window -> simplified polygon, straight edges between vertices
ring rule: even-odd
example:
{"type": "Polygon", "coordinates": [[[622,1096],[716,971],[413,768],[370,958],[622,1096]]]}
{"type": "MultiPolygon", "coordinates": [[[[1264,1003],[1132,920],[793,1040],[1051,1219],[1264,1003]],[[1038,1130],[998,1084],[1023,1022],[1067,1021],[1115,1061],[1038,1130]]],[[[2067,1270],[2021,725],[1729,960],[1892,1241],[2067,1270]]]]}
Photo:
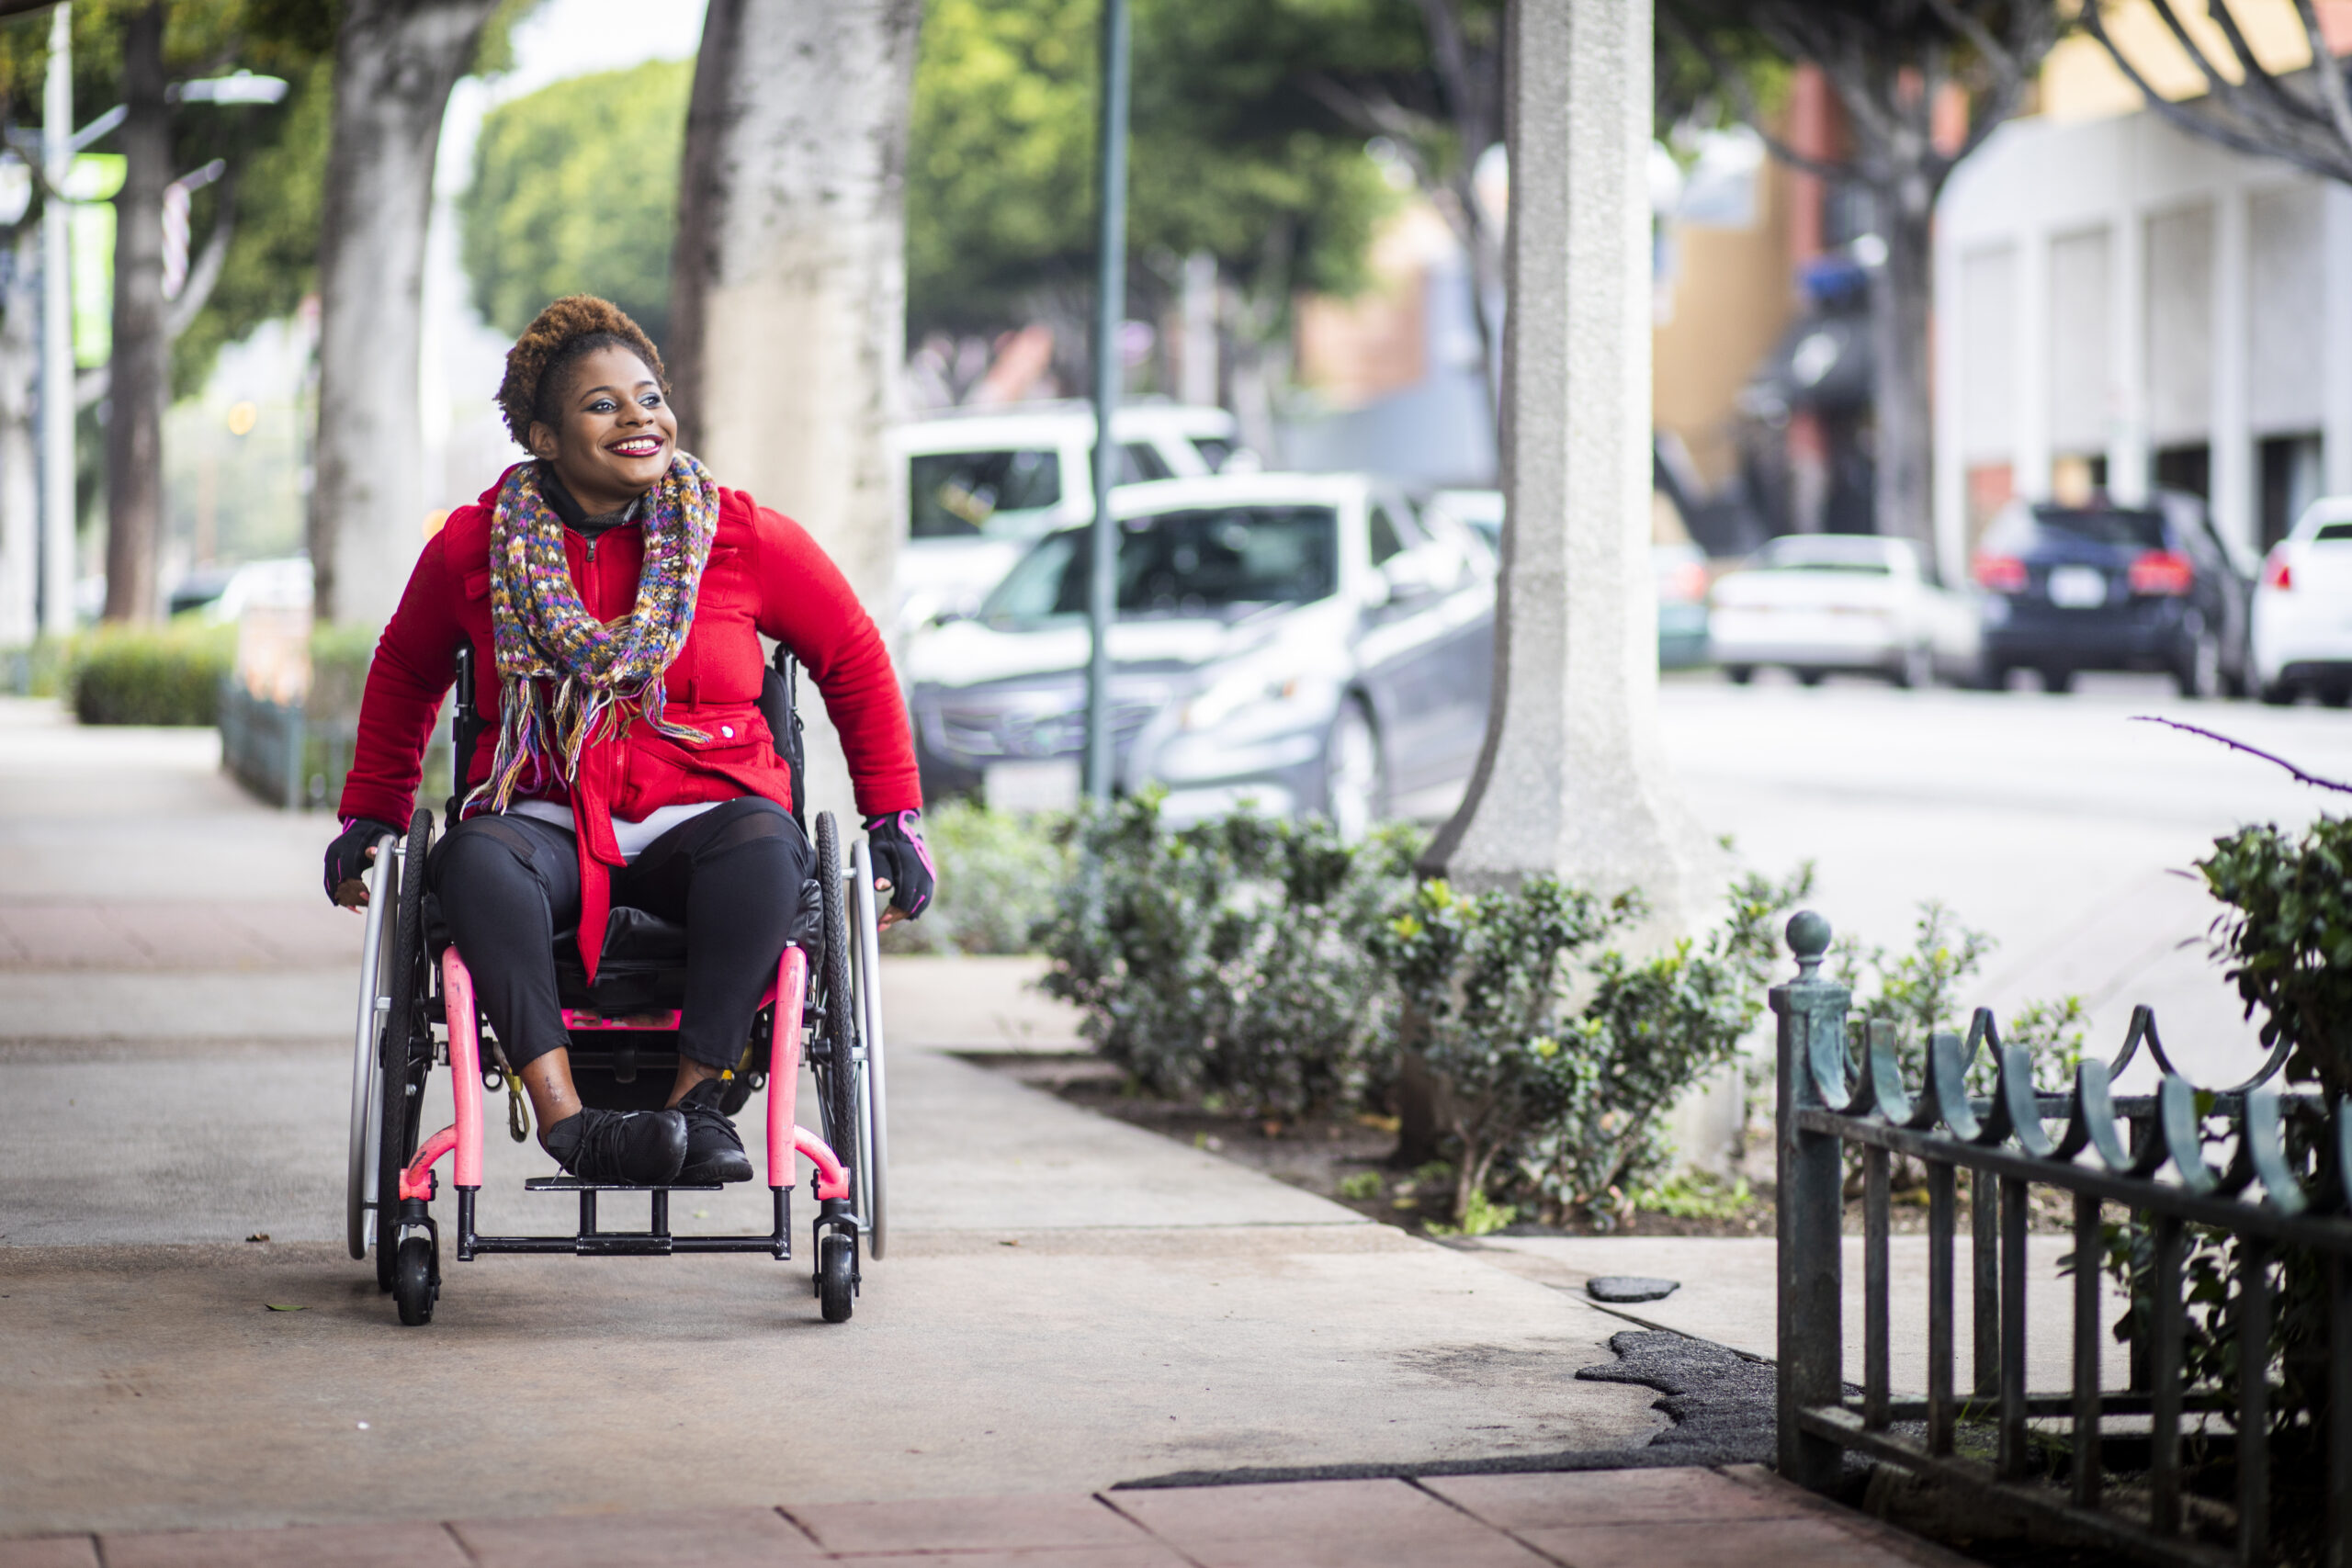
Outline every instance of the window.
{"type": "Polygon", "coordinates": [[[1777,570],[1834,571],[1883,576],[1893,574],[1885,544],[1877,538],[1836,535],[1791,535],[1775,539],[1758,553],[1750,570],[1777,570]]]}
{"type": "Polygon", "coordinates": [[[1377,568],[1407,548],[1403,532],[1386,506],[1375,502],[1370,506],[1369,522],[1369,546],[1372,564],[1377,568]]]}
{"type": "MultiPolygon", "coordinates": [[[[1169,513],[1123,523],[1117,559],[1117,609],[1122,615],[1206,615],[1246,606],[1311,602],[1331,594],[1337,587],[1337,519],[1328,507],[1257,506],[1169,513]]],[[[1085,530],[1065,530],[1038,542],[989,596],[980,615],[989,622],[1018,624],[1086,613],[1088,583],[1085,530]]]]}
{"type": "Polygon", "coordinates": [[[1057,504],[1062,493],[1058,455],[1050,449],[994,450],[915,455],[910,461],[910,533],[917,538],[949,536],[984,532],[999,514],[1034,512],[1057,504]]]}
{"type": "Polygon", "coordinates": [[[1207,470],[1212,473],[1221,472],[1227,461],[1235,450],[1236,445],[1232,440],[1221,437],[1193,437],[1193,443],[1207,470]]]}
{"type": "Polygon", "coordinates": [[[1171,478],[1171,470],[1159,452],[1148,443],[1127,443],[1122,445],[1120,483],[1148,482],[1171,478]]]}

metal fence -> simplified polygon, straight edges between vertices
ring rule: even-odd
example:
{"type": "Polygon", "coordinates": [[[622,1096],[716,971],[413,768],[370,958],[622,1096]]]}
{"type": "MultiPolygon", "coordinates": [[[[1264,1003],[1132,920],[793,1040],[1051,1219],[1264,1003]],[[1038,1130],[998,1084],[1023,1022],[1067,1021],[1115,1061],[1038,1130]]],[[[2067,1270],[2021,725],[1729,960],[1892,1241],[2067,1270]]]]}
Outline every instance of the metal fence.
{"type": "MultiPolygon", "coordinates": [[[[2145,1561],[2188,1565],[2272,1560],[2273,1331],[2290,1251],[2322,1281],[2325,1325],[2315,1408],[2325,1427],[2304,1442],[2324,1454],[2325,1561],[2345,1563],[2352,1503],[2352,1111],[2269,1087],[2285,1059],[2283,1043],[2251,1078],[2229,1090],[2200,1091],[2172,1067],[2147,1009],[2136,1010],[2124,1049],[2113,1062],[2084,1061],[2065,1094],[2037,1093],[2029,1052],[2001,1043],[1994,1015],[1979,1009],[1966,1037],[1939,1032],[1928,1043],[1920,1088],[1905,1083],[1893,1028],[1871,1021],[1857,1049],[1849,1040],[1849,989],[1818,973],[1832,933],[1827,920],[1805,911],[1787,928],[1799,974],[1770,993],[1778,1021],[1779,1466],[1784,1476],[1821,1490],[1838,1482],[1848,1450],[1987,1496],[2057,1535],[2145,1561]],[[2037,1186],[2072,1195],[2072,1388],[2030,1391],[2026,1374],[2029,1194],[2037,1186]],[[1890,1162],[1898,1156],[1919,1163],[1928,1187],[1927,1389],[1900,1398],[1890,1386],[1890,1162]],[[2199,1245],[2223,1244],[2236,1269],[2223,1294],[2238,1346],[2264,1346],[2196,1388],[2183,1373],[2190,1291],[2185,1264],[2199,1245]],[[2101,1263],[2107,1256],[2103,1207],[2145,1228],[2150,1246],[2132,1285],[2148,1309],[2134,1315],[2126,1391],[2102,1390],[2101,1263]],[[1843,1360],[1841,1247],[1849,1147],[1859,1149],[1862,1192],[1864,1350],[1860,1398],[1849,1397],[1843,1360]],[[2184,1421],[2208,1455],[2227,1451],[2235,1465],[2234,1550],[2200,1539],[2184,1512],[2184,1421]],[[1973,1374],[1966,1397],[1956,1385],[1955,1292],[1960,1171],[1969,1171],[1973,1374]],[[2117,1097],[2109,1085],[2145,1049],[2161,1075],[2154,1095],[2117,1097]],[[2133,1498],[2125,1506],[2101,1452],[2131,1449],[2133,1498]],[[1971,1095],[1967,1073],[1981,1049],[1996,1073],[1987,1096],[1971,1095]]],[[[2228,1529],[2218,1509],[2199,1509],[2204,1524],[2228,1529]]]]}
{"type": "MultiPolygon", "coordinates": [[[[283,705],[254,695],[232,678],[223,683],[219,710],[222,768],[257,798],[287,809],[326,808],[339,797],[355,751],[356,727],[354,721],[311,718],[300,705],[283,705]]],[[[451,752],[447,723],[436,722],[425,753],[420,799],[432,800],[448,793],[451,752]]]]}

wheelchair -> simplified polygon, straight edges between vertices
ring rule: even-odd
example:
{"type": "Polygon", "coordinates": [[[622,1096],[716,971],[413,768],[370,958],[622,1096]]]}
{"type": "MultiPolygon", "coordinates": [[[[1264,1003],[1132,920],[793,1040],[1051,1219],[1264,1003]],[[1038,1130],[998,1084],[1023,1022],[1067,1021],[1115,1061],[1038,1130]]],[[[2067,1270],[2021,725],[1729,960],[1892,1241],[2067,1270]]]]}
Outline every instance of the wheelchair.
{"type": "MultiPolygon", "coordinates": [[[[733,1117],[765,1086],[765,1167],[774,1222],[765,1235],[678,1235],[670,1227],[670,1193],[720,1190],[717,1185],[635,1187],[559,1175],[526,1179],[526,1190],[576,1196],[579,1224],[574,1235],[490,1235],[477,1229],[487,1091],[508,1089],[512,1137],[528,1136],[520,1089],[474,1000],[472,980],[424,886],[435,818],[417,809],[403,840],[385,835],[370,867],[355,1028],[346,1214],[349,1255],[374,1261],[379,1289],[392,1294],[403,1325],[429,1323],[441,1288],[439,1228],[428,1206],[438,1191],[437,1161],[451,1155],[458,1262],[494,1253],[569,1253],[582,1257],[661,1256],[696,1252],[762,1253],[790,1262],[797,1156],[814,1166],[811,1288],[825,1322],[847,1321],[861,1284],[861,1253],[880,1260],[887,1247],[887,1111],[874,872],[865,840],[844,847],[831,813],[815,814],[815,874],[720,1104],[733,1117]],[[425,1137],[422,1122],[424,1088],[435,1066],[451,1072],[454,1123],[425,1137]],[[601,1193],[649,1193],[645,1230],[605,1229],[598,1220],[601,1193]],[[795,1103],[804,1060],[814,1073],[821,1134],[797,1126],[795,1103]]],[[[571,930],[556,933],[558,979],[575,1083],[583,1104],[619,1111],[663,1106],[673,1080],[684,978],[685,931],[640,910],[616,906],[611,909],[594,985],[586,982],[571,930]]],[[[805,766],[795,660],[781,649],[764,677],[761,705],[791,777],[795,817],[808,830],[801,788],[805,766]]],[[[447,813],[455,821],[474,747],[487,728],[474,707],[473,649],[459,650],[452,733],[456,788],[447,813]]]]}

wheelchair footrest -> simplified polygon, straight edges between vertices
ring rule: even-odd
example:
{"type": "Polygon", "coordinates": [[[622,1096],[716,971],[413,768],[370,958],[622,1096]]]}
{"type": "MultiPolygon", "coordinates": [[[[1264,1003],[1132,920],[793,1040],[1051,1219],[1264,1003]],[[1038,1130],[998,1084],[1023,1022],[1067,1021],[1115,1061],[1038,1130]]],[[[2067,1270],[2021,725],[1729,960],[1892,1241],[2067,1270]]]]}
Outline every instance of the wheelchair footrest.
{"type": "Polygon", "coordinates": [[[524,1186],[530,1191],[633,1191],[654,1192],[683,1191],[718,1191],[724,1189],[720,1183],[643,1185],[611,1182],[592,1182],[567,1175],[527,1179],[524,1186]]]}

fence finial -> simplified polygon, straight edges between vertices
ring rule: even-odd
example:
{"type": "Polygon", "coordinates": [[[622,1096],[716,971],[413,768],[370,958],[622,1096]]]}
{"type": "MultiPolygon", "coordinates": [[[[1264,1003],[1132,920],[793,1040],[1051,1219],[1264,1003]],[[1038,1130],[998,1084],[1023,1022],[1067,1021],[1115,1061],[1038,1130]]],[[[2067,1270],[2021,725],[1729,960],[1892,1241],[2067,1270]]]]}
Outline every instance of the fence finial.
{"type": "Polygon", "coordinates": [[[1798,962],[1800,981],[1815,979],[1823,957],[1830,944],[1833,934],[1830,922],[1815,911],[1801,910],[1791,918],[1785,929],[1786,939],[1798,962]]]}

